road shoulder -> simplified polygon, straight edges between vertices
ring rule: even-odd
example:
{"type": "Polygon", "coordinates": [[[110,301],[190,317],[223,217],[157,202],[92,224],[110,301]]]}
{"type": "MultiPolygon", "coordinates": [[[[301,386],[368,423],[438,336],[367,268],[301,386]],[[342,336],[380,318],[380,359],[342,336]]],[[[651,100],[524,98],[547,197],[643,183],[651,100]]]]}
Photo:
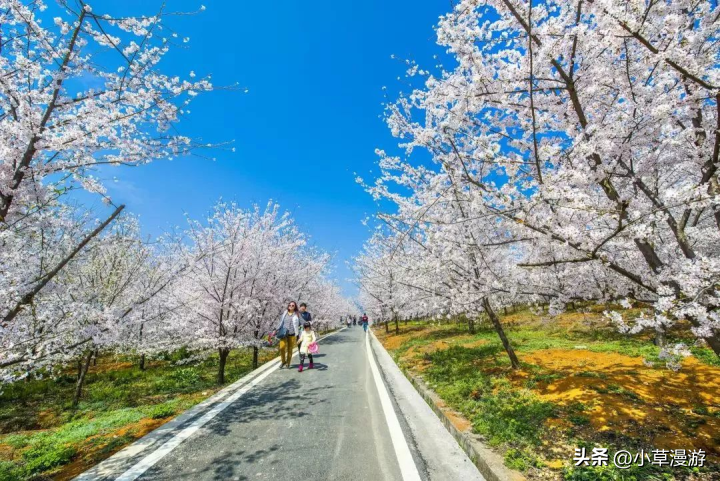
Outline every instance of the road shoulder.
{"type": "Polygon", "coordinates": [[[484,481],[484,478],[441,421],[397,366],[387,351],[370,331],[370,344],[387,386],[409,429],[413,444],[418,454],[421,458],[430,481],[443,480],[484,481]]]}

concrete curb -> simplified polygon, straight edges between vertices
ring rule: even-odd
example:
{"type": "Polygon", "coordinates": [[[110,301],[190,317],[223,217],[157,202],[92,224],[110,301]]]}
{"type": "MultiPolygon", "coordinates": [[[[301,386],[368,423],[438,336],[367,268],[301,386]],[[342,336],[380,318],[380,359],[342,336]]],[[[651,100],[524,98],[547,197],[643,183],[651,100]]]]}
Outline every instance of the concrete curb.
{"type": "MultiPolygon", "coordinates": [[[[471,433],[471,427],[464,428],[455,424],[452,419],[464,419],[460,414],[449,408],[439,396],[427,386],[424,380],[397,366],[439,418],[445,427],[485,478],[489,481],[527,481],[520,471],[511,470],[504,465],[504,459],[484,443],[478,435],[471,433]]],[[[383,349],[382,343],[377,344],[383,349]]]]}

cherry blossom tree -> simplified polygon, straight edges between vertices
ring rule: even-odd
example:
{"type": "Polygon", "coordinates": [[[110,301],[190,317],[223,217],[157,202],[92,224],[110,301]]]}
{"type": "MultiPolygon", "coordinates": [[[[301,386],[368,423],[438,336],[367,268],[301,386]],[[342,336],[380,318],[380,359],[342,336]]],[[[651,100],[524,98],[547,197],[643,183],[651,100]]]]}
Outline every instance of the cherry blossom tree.
{"type": "MultiPolygon", "coordinates": [[[[94,237],[33,298],[32,303],[3,325],[0,356],[4,379],[9,381],[33,373],[50,372],[68,362],[78,362],[78,384],[74,402],[77,403],[92,358],[100,350],[126,352],[128,331],[133,331],[156,297],[163,295],[174,274],[170,266],[161,264],[156,248],[141,239],[136,219],[122,215],[107,231],[94,237]]],[[[74,212],[67,206],[58,206],[43,223],[31,222],[29,231],[14,231],[15,236],[6,238],[25,241],[9,252],[9,259],[27,259],[22,266],[9,264],[10,270],[1,279],[8,289],[23,290],[23,283],[33,283],[57,263],[54,258],[67,258],[66,251],[72,249],[94,224],[91,215],[74,212]],[[13,277],[8,274],[25,274],[27,278],[13,277]]]]}
{"type": "Polygon", "coordinates": [[[199,352],[217,351],[219,355],[218,382],[223,384],[225,364],[231,349],[253,346],[255,366],[259,348],[264,343],[263,338],[273,330],[287,302],[301,297],[312,299],[314,286],[323,284],[321,277],[327,266],[328,256],[308,248],[306,238],[298,229],[288,214],[281,214],[278,205],[270,203],[263,211],[257,207],[246,211],[233,204],[219,203],[215,207],[206,224],[191,220],[187,235],[188,244],[184,249],[185,262],[190,266],[183,275],[176,294],[185,300],[186,307],[180,319],[172,319],[173,325],[183,331],[186,345],[199,352]]]}
{"type": "MultiPolygon", "coordinates": [[[[0,5],[0,147],[4,150],[0,163],[0,252],[4,266],[0,273],[1,361],[4,379],[15,379],[19,373],[41,370],[96,344],[112,330],[109,322],[99,322],[98,311],[115,311],[115,305],[99,305],[110,298],[95,292],[82,299],[76,283],[104,273],[94,272],[93,262],[102,264],[102,256],[109,255],[108,246],[102,255],[98,236],[119,217],[124,206],[118,206],[103,222],[93,223],[90,215],[79,216],[75,210],[61,203],[66,193],[78,187],[101,195],[111,204],[93,171],[107,165],[140,165],[156,159],[178,156],[206,146],[176,132],[174,125],[187,111],[188,104],[199,93],[213,89],[208,78],[194,80],[195,74],[189,71],[187,80],[161,73],[158,65],[178,37],[164,23],[169,14],[162,10],[153,16],[117,17],[94,11],[85,1],[59,2],[60,15],[51,19],[44,1],[1,0],[0,5]],[[94,318],[86,324],[81,320],[86,313],[94,318]],[[75,321],[75,332],[68,327],[75,321]],[[96,326],[91,334],[88,326],[96,326]]],[[[122,318],[135,314],[135,306],[127,305],[122,318]]],[[[150,298],[134,297],[142,305],[150,298]]]]}
{"type": "Polygon", "coordinates": [[[668,327],[686,322],[698,338],[720,355],[719,278],[718,154],[720,150],[717,5],[710,2],[620,2],[613,0],[538,3],[516,0],[464,0],[440,20],[437,30],[438,43],[445,48],[455,67],[434,74],[413,64],[408,74],[421,76],[424,85],[388,106],[387,122],[406,152],[399,158],[380,152],[382,174],[369,189],[376,197],[389,199],[397,205],[392,221],[404,241],[414,236],[444,259],[466,244],[463,268],[481,272],[460,276],[484,287],[484,300],[501,303],[505,296],[548,301],[556,312],[573,299],[652,306],[653,311],[630,323],[618,311],[610,314],[623,331],[655,330],[660,344],[668,327]],[[415,154],[416,149],[431,153],[432,163],[415,154]],[[500,255],[491,255],[497,243],[505,243],[500,255]],[[415,234],[432,225],[432,233],[415,234]]]}
{"type": "Polygon", "coordinates": [[[406,276],[412,275],[407,267],[407,260],[420,260],[405,255],[404,245],[397,243],[398,239],[391,237],[387,238],[377,233],[366,245],[362,254],[355,259],[354,269],[360,288],[360,302],[364,310],[374,318],[385,324],[386,332],[389,331],[389,322],[394,321],[396,335],[399,333],[399,320],[404,314],[404,301],[408,300],[426,303],[425,294],[429,292],[424,288],[416,285],[414,279],[406,276]],[[408,289],[417,286],[415,292],[408,289]]]}
{"type": "Polygon", "coordinates": [[[168,24],[167,18],[179,14],[162,9],[151,16],[119,17],[99,12],[83,0],[59,1],[55,19],[43,0],[0,0],[0,201],[0,374],[4,383],[32,374],[40,377],[70,363],[79,363],[76,404],[92,359],[99,351],[138,355],[143,369],[146,357],[188,346],[206,356],[210,349],[220,354],[219,382],[224,382],[224,366],[231,348],[253,346],[257,366],[259,349],[287,300],[301,297],[317,304],[321,322],[345,309],[346,301],[327,277],[330,256],[309,247],[290,217],[273,204],[265,210],[244,211],[232,205],[218,204],[208,225],[192,221],[183,239],[168,236],[152,242],[141,239],[138,224],[108,197],[97,173],[113,166],[133,166],[189,154],[201,148],[217,147],[178,133],[177,125],[197,95],[213,89],[209,77],[199,79],[191,69],[184,78],[162,72],[160,62],[176,43],[184,43],[168,24]],[[115,209],[102,221],[94,220],[95,215],[70,205],[65,194],[79,188],[99,195],[115,209]]]}
{"type": "MultiPolygon", "coordinates": [[[[113,350],[128,353],[126,331],[142,328],[150,305],[148,301],[164,293],[157,286],[167,281],[169,272],[157,268],[155,260],[156,253],[152,246],[141,239],[139,226],[136,219],[126,216],[115,223],[109,231],[88,248],[86,253],[75,261],[71,269],[64,270],[59,276],[58,282],[62,284],[69,297],[78,307],[72,315],[67,318],[68,326],[55,325],[55,329],[60,328],[66,345],[77,346],[74,350],[78,358],[78,379],[73,403],[77,406],[85,378],[93,356],[97,356],[98,350],[113,350]]],[[[65,350],[64,356],[74,355],[72,350],[65,350]]]]}
{"type": "Polygon", "coordinates": [[[189,80],[161,73],[158,65],[171,46],[176,35],[163,24],[168,15],[162,10],[155,15],[139,17],[115,17],[94,11],[84,0],[60,3],[65,15],[54,18],[54,27],[44,26],[46,4],[42,1],[2,0],[0,4],[2,32],[2,55],[0,59],[0,141],[3,151],[0,167],[0,222],[6,224],[30,210],[39,208],[46,198],[75,184],[94,192],[103,192],[103,187],[92,174],[93,168],[102,165],[139,165],[158,159],[181,155],[198,146],[192,139],[175,133],[171,127],[183,114],[189,103],[198,93],[212,89],[209,79],[194,80],[195,73],[188,72],[189,80]]]}
{"type": "Polygon", "coordinates": [[[1,298],[3,319],[0,340],[0,366],[3,370],[3,381],[10,381],[46,366],[43,361],[53,356],[62,356],[65,346],[63,336],[67,320],[72,317],[77,307],[57,277],[59,266],[66,265],[77,245],[87,236],[89,218],[68,206],[57,204],[37,214],[33,222],[17,222],[13,228],[0,231],[0,258],[3,268],[0,272],[0,287],[4,294],[1,298]]]}

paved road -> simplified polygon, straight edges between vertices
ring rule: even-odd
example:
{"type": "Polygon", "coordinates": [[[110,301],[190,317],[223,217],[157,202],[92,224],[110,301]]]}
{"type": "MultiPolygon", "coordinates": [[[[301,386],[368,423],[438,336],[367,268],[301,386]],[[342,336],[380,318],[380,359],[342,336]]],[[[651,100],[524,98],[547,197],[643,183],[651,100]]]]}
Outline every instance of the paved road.
{"type": "MultiPolygon", "coordinates": [[[[270,369],[240,396],[230,401],[212,418],[193,431],[186,428],[199,418],[178,421],[178,427],[150,443],[137,454],[129,457],[121,453],[80,478],[98,480],[238,480],[351,480],[426,481],[445,480],[482,481],[482,477],[434,416],[413,390],[400,395],[387,390],[379,372],[387,382],[389,375],[382,367],[376,371],[377,381],[371,368],[375,361],[371,356],[365,333],[358,327],[342,330],[321,341],[321,353],[316,356],[315,369],[306,371],[270,369]],[[153,459],[150,468],[137,470],[138,463],[153,459]],[[406,458],[398,453],[398,438],[405,446],[406,458]],[[391,395],[385,395],[385,412],[380,390],[391,395]]],[[[400,373],[384,352],[384,363],[400,373]]]]}
{"type": "Polygon", "coordinates": [[[362,333],[358,330],[344,331],[321,341],[322,351],[316,358],[315,369],[299,373],[294,369],[279,370],[207,424],[192,440],[181,445],[152,468],[140,479],[165,480],[289,480],[355,479],[360,471],[365,479],[402,480],[394,458],[393,448],[366,357],[362,333]]]}

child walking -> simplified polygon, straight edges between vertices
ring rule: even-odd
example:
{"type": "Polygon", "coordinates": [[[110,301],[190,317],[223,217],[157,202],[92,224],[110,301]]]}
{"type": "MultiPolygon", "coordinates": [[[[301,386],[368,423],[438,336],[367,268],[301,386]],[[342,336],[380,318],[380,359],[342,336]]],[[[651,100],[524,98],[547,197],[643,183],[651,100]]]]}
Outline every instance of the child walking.
{"type": "Polygon", "coordinates": [[[300,344],[299,355],[300,353],[300,365],[297,372],[303,372],[305,357],[309,356],[309,369],[314,369],[312,353],[309,353],[309,346],[317,341],[317,336],[311,327],[311,323],[306,321],[303,325],[303,329],[298,340],[298,344],[300,344]]]}

